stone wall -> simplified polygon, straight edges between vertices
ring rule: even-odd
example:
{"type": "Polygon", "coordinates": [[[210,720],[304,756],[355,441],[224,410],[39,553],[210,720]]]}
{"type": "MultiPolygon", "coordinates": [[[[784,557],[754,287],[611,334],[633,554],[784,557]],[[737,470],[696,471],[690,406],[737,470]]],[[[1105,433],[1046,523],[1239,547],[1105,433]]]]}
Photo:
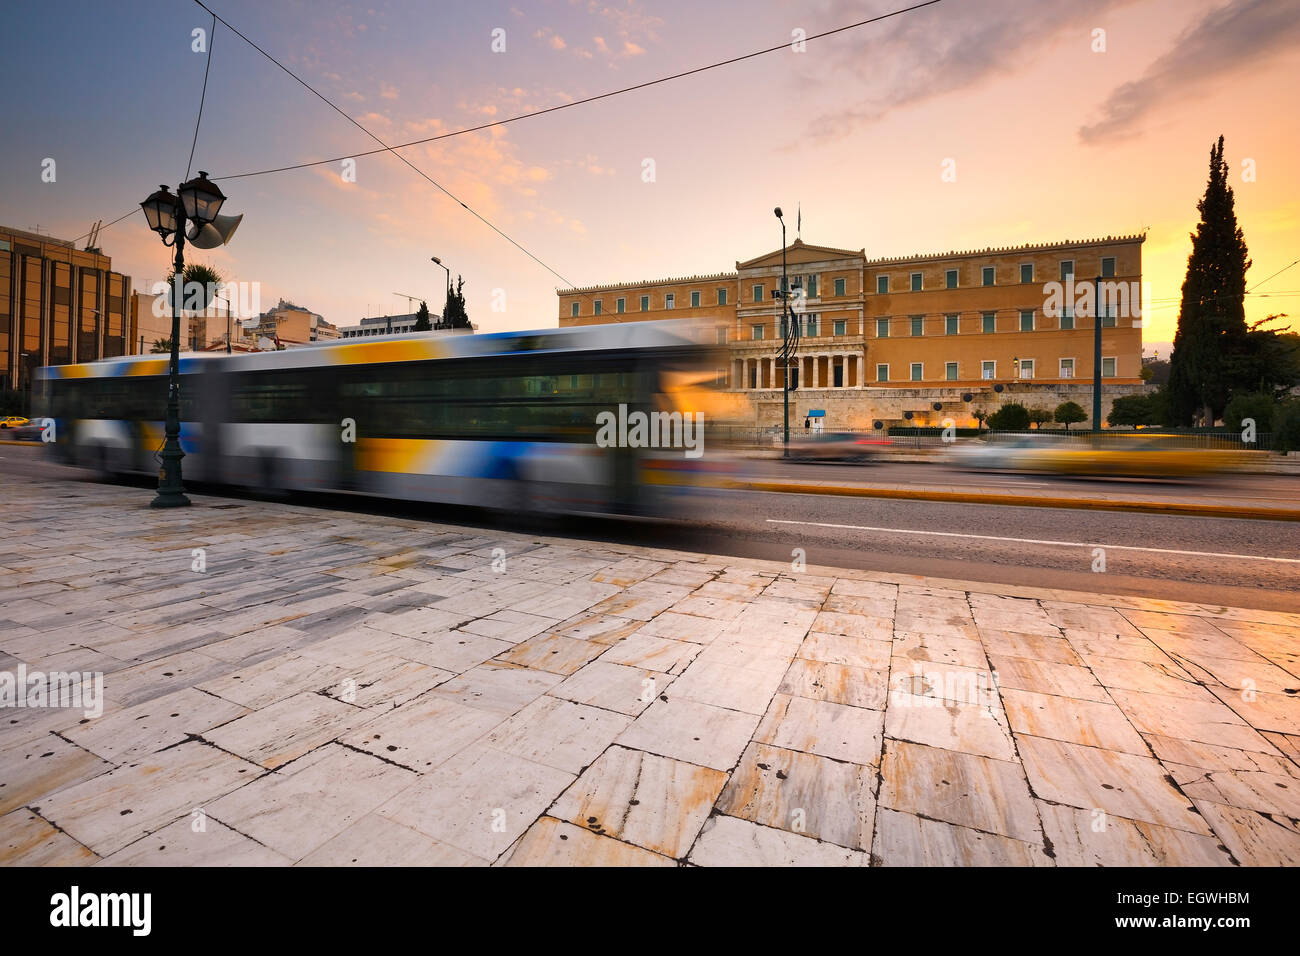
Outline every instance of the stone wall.
{"type": "MultiPolygon", "coordinates": [[[[1062,402],[1073,401],[1082,406],[1090,419],[1080,427],[1091,426],[1092,383],[1038,385],[1020,382],[1004,384],[1000,393],[992,386],[972,388],[927,387],[923,388],[798,389],[790,392],[790,421],[792,430],[803,427],[803,420],[809,410],[818,409],[826,411],[824,430],[871,430],[879,421],[885,427],[896,425],[939,427],[950,417],[958,427],[976,427],[971,411],[982,407],[991,413],[1004,403],[1018,402],[1028,407],[1043,407],[1053,410],[1062,402]]],[[[764,427],[781,426],[783,419],[782,390],[769,390],[738,392],[751,400],[753,412],[749,420],[736,423],[764,427]]],[[[1102,423],[1110,412],[1115,398],[1134,394],[1150,394],[1151,386],[1115,384],[1102,386],[1102,423]]]]}

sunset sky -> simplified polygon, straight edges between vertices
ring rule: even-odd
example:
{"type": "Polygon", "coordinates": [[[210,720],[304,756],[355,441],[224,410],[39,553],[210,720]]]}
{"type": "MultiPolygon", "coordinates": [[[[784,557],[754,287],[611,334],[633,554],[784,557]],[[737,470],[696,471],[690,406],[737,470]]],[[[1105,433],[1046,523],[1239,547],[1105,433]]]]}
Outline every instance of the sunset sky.
{"type": "MultiPolygon", "coordinates": [[[[340,164],[221,182],[229,212],[246,216],[230,247],[197,255],[233,279],[261,282],[263,309],[283,296],[340,324],[406,308],[405,292],[441,309],[443,274],[428,259],[436,254],[465,277],[469,314],[486,331],[554,326],[557,287],[719,271],[780,246],[772,206],[802,207],[804,241],[887,256],[1148,231],[1143,263],[1151,298],[1145,341],[1166,354],[1212,142],[1223,133],[1256,285],[1300,256],[1300,139],[1294,98],[1300,69],[1300,2],[1289,0],[946,0],[923,10],[652,88],[403,151],[405,157],[564,277],[558,279],[388,153],[359,158],[355,184],[342,181],[340,164]],[[956,182],[941,180],[943,160],[955,160],[956,182]],[[495,289],[504,290],[505,311],[491,311],[495,289]],[[646,159],[654,160],[655,182],[642,182],[646,159]],[[1105,52],[1093,52],[1097,29],[1105,31],[1105,52]],[[1253,160],[1256,181],[1243,181],[1245,160],[1253,160]]],[[[813,34],[905,6],[908,1],[720,2],[577,0],[358,3],[212,0],[210,7],[388,144],[580,99],[789,41],[795,28],[813,34]],[[505,52],[492,52],[493,30],[505,30],[505,52]]],[[[72,239],[129,211],[159,185],[185,177],[206,59],[191,50],[191,30],[212,26],[203,9],[186,0],[79,3],[49,1],[7,8],[0,50],[4,135],[0,137],[0,223],[72,239]],[[57,182],[40,181],[45,157],[57,161],[57,182]]],[[[217,27],[194,167],[217,177],[371,150],[376,143],[223,26],[217,27]]],[[[164,273],[169,256],[138,214],[104,231],[100,244],[140,290],[164,273]]],[[[1246,299],[1247,319],[1300,310],[1300,265],[1246,299]]]]}

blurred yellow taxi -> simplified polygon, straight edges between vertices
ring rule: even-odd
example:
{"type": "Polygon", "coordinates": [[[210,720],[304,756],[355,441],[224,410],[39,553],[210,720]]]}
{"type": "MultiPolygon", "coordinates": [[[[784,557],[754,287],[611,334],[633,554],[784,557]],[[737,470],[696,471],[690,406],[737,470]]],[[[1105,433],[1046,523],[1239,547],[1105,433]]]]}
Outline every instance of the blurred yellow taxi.
{"type": "Polygon", "coordinates": [[[8,416],[4,417],[0,417],[0,429],[4,429],[15,428],[31,424],[30,419],[20,416],[8,416]]]}
{"type": "Polygon", "coordinates": [[[1001,470],[1084,476],[1162,478],[1201,475],[1233,470],[1245,462],[1252,453],[1230,448],[1206,448],[1198,446],[1196,436],[1156,433],[1102,433],[1070,435],[1045,433],[997,437],[959,449],[955,464],[978,470],[1001,470]]]}

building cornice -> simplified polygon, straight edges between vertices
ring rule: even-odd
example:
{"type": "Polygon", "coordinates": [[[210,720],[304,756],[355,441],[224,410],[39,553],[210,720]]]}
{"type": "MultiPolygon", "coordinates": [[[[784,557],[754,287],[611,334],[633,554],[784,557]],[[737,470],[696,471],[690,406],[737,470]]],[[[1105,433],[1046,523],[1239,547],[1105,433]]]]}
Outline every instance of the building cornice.
{"type": "MultiPolygon", "coordinates": [[[[1097,247],[1120,244],[1142,244],[1147,236],[1143,233],[1118,235],[1076,240],[1065,240],[1000,247],[990,247],[932,253],[921,253],[905,256],[866,258],[863,250],[847,250],[799,243],[802,249],[832,253],[848,258],[860,259],[866,268],[979,257],[1037,253],[1097,247]]],[[[737,264],[737,271],[591,285],[557,290],[557,296],[626,291],[637,289],[713,281],[739,281],[739,270],[768,258],[772,252],[737,264]]]]}

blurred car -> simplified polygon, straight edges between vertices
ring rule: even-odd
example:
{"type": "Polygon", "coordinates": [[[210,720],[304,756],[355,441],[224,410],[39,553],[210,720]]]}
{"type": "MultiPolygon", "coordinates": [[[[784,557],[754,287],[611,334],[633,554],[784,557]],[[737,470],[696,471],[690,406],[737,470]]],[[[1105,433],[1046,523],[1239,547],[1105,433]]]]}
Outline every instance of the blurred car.
{"type": "Polygon", "coordinates": [[[0,419],[0,429],[9,429],[24,426],[31,424],[30,420],[24,417],[18,416],[7,416],[0,419]]]}
{"type": "Polygon", "coordinates": [[[1200,448],[1190,436],[1155,433],[1103,433],[1070,434],[1039,433],[1001,436],[957,446],[952,457],[953,464],[972,470],[996,470],[1099,477],[1167,478],[1201,475],[1232,470],[1245,461],[1248,454],[1234,449],[1200,448]]]}
{"type": "Polygon", "coordinates": [[[850,432],[811,433],[797,440],[793,435],[789,444],[789,458],[798,461],[866,461],[878,455],[884,447],[892,444],[891,440],[870,437],[850,432]]]}
{"type": "Polygon", "coordinates": [[[16,441],[42,441],[43,425],[38,421],[16,426],[10,426],[4,433],[5,439],[16,441]]]}

